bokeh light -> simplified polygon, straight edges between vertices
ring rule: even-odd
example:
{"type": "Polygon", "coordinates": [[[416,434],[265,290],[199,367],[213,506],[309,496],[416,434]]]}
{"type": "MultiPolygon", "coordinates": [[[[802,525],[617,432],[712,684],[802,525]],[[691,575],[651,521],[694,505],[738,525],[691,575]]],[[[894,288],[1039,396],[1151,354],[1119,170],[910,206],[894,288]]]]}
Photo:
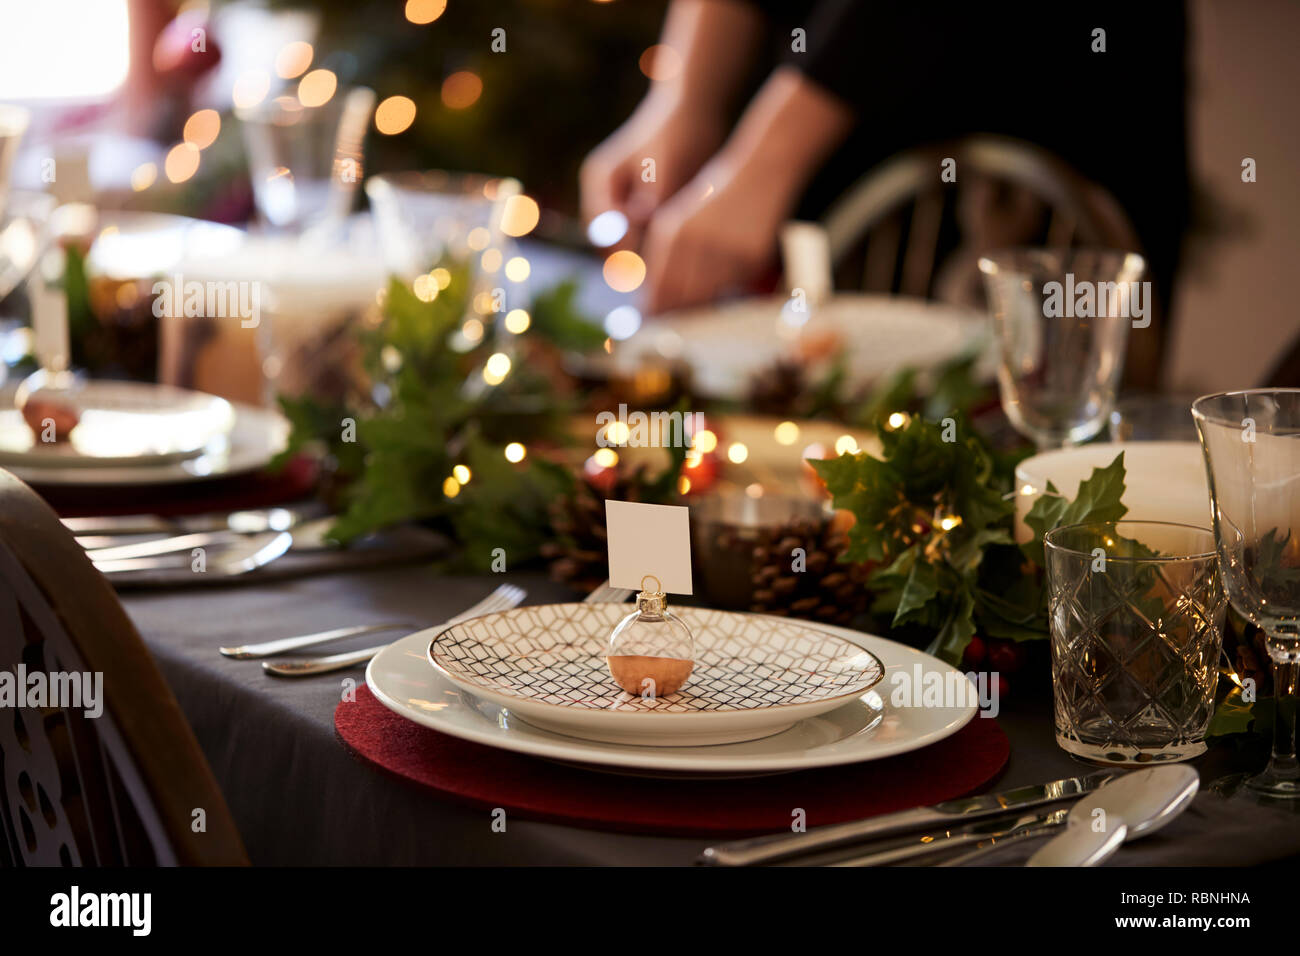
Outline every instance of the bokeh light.
{"type": "Polygon", "coordinates": [[[270,76],[265,71],[256,70],[243,73],[236,80],[233,87],[232,100],[235,107],[242,109],[248,109],[256,106],[264,100],[270,89],[270,76]]]}
{"type": "Polygon", "coordinates": [[[156,181],[158,172],[157,166],[151,162],[146,162],[135,169],[131,176],[131,190],[138,192],[148,189],[156,181]]]}
{"type": "Polygon", "coordinates": [[[416,104],[407,96],[397,95],[385,99],[377,106],[375,114],[375,124],[379,132],[385,135],[396,135],[402,133],[412,125],[416,115],[416,104]]]}
{"type": "Polygon", "coordinates": [[[630,250],[621,250],[613,253],[604,261],[603,275],[607,284],[615,291],[627,293],[636,290],[644,281],[646,273],[645,263],[638,254],[630,250]]]}
{"type": "Polygon", "coordinates": [[[526,448],[521,443],[513,442],[507,445],[504,450],[504,455],[507,460],[513,463],[517,463],[523,461],[526,456],[526,448]]]}
{"type": "Polygon", "coordinates": [[[715,433],[710,430],[705,429],[697,433],[694,437],[692,447],[697,450],[702,454],[707,454],[713,452],[717,447],[718,443],[718,439],[715,433]]]}
{"type": "Polygon", "coordinates": [[[483,378],[489,385],[496,385],[502,383],[511,370],[511,360],[506,354],[499,352],[489,357],[484,367],[483,378]]]}
{"type": "Polygon", "coordinates": [[[333,72],[327,69],[316,69],[306,74],[299,83],[297,94],[302,105],[306,107],[317,107],[325,104],[332,98],[337,88],[337,77],[333,72]]]}
{"type": "Polygon", "coordinates": [[[460,493],[460,484],[455,477],[448,476],[444,481],[442,486],[445,497],[454,498],[460,493]]]}
{"type": "Polygon", "coordinates": [[[525,258],[521,256],[514,256],[505,263],[505,274],[508,280],[515,282],[523,282],[528,278],[531,272],[531,267],[529,261],[525,258]]]}
{"type": "Polygon", "coordinates": [[[592,245],[598,248],[604,248],[616,244],[626,235],[628,227],[628,221],[625,214],[617,210],[608,210],[594,217],[589,224],[587,230],[588,239],[592,245]]]}
{"type": "Polygon", "coordinates": [[[794,444],[799,438],[800,430],[797,424],[792,421],[784,421],[777,425],[774,432],[775,438],[779,444],[788,446],[794,444]]]}
{"type": "Polygon", "coordinates": [[[173,183],[182,183],[191,178],[198,169],[200,160],[200,154],[198,148],[189,143],[182,143],[173,147],[168,153],[165,160],[164,167],[167,178],[173,183]]]}
{"type": "Polygon", "coordinates": [[[606,315],[604,322],[604,328],[608,336],[612,339],[620,341],[629,338],[639,330],[642,320],[641,313],[634,306],[624,305],[615,308],[606,315]]]}
{"type": "Polygon", "coordinates": [[[221,121],[219,113],[212,109],[204,109],[196,112],[186,121],[183,131],[183,140],[201,150],[208,147],[216,140],[221,128],[221,121]]]}
{"type": "Polygon", "coordinates": [[[462,464],[458,464],[453,469],[453,475],[458,482],[462,485],[466,484],[471,480],[472,474],[470,469],[466,466],[462,464]]]}
{"type": "Polygon", "coordinates": [[[507,331],[513,334],[521,334],[527,330],[531,323],[531,316],[527,311],[521,308],[516,308],[509,311],[505,317],[504,323],[507,331]]]}
{"type": "Polygon", "coordinates": [[[505,202],[502,213],[501,230],[505,235],[517,238],[525,235],[535,228],[540,218],[540,210],[536,201],[527,195],[510,196],[505,202]]]}
{"type": "Polygon", "coordinates": [[[428,274],[421,274],[414,279],[412,285],[413,292],[420,301],[428,303],[434,301],[438,293],[438,289],[436,284],[432,277],[428,274]]]}
{"type": "Polygon", "coordinates": [[[501,253],[498,249],[490,248],[482,254],[480,262],[482,270],[487,273],[496,273],[501,267],[503,258],[501,253]]]}
{"type": "Polygon", "coordinates": [[[852,435],[845,434],[838,437],[834,446],[836,453],[840,455],[847,454],[857,454],[858,450],[858,444],[852,435]]]}
{"type": "Polygon", "coordinates": [[[749,452],[747,446],[739,441],[731,445],[728,450],[728,457],[730,461],[736,464],[741,464],[748,458],[749,452]]]}
{"type": "Polygon", "coordinates": [[[483,86],[480,78],[471,71],[459,71],[449,75],[443,82],[441,90],[441,100],[447,108],[456,110],[465,109],[473,105],[481,95],[483,86]]]}
{"type": "Polygon", "coordinates": [[[592,456],[596,464],[603,468],[610,468],[616,466],[619,460],[619,456],[613,448],[600,448],[592,456]]]}
{"type": "Polygon", "coordinates": [[[438,19],[446,9],[446,0],[407,0],[405,7],[405,16],[408,21],[417,25],[425,25],[438,19]]]}
{"type": "Polygon", "coordinates": [[[285,45],[278,53],[275,60],[275,71],[278,76],[284,79],[291,79],[299,77],[309,68],[314,56],[314,49],[310,43],[303,41],[295,41],[285,45]]]}

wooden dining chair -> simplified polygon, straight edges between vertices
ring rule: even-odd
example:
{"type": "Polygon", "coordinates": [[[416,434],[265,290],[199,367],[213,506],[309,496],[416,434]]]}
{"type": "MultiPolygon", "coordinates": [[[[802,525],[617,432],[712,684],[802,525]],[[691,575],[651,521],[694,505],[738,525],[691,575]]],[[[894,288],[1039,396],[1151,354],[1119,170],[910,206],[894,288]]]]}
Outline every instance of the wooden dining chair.
{"type": "MultiPolygon", "coordinates": [[[[1141,251],[1135,230],[1116,200],[1104,188],[1085,179],[1057,157],[1030,143],[982,134],[950,143],[906,151],[872,169],[834,203],[821,221],[828,234],[837,288],[922,297],[982,309],[986,306],[978,264],[979,257],[994,249],[1021,246],[1060,248],[1086,246],[1141,251]],[[944,181],[944,169],[955,171],[955,181],[944,181]]],[[[1165,324],[1155,315],[1148,335],[1131,336],[1124,379],[1131,384],[1154,387],[1165,324]]]]}
{"type": "Polygon", "coordinates": [[[0,701],[0,865],[126,866],[247,864],[246,854],[221,792],[177,702],[112,589],[54,513],[29,487],[0,469],[0,678],[12,693],[20,671],[27,675],[27,688],[15,688],[21,699],[0,701]],[[43,702],[28,695],[37,685],[32,675],[67,675],[102,675],[99,716],[87,716],[88,701],[71,707],[67,691],[43,702]]]}

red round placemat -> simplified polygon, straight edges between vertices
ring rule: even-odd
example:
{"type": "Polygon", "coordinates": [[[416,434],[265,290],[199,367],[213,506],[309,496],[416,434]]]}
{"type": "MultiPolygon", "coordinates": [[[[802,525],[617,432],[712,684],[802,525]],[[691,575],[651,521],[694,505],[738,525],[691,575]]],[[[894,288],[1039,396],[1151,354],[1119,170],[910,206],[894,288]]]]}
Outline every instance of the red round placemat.
{"type": "Polygon", "coordinates": [[[804,809],[808,826],[826,825],[935,803],[975,791],[999,774],[1009,757],[1008,739],[994,719],[973,719],[959,732],[922,750],[877,761],[741,780],[672,780],[622,776],[583,770],[455,738],[416,724],[385,708],[363,684],[353,701],[340,702],[335,711],[335,731],[354,754],[392,774],[446,796],[530,818],[605,829],[685,835],[748,834],[789,828],[794,808],[804,809]]]}

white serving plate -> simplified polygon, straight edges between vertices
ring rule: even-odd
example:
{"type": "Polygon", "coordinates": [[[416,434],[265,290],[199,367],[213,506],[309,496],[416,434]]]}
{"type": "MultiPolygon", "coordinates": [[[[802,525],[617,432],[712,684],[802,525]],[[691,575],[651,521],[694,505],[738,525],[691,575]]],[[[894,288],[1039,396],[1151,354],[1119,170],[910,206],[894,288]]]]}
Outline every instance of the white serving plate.
{"type": "Polygon", "coordinates": [[[234,418],[229,434],[216,436],[196,454],[180,460],[167,460],[154,464],[109,465],[81,464],[60,467],[36,466],[21,463],[5,464],[5,468],[23,481],[38,485],[116,486],[139,486],[186,483],[246,473],[262,468],[286,446],[290,424],[278,411],[231,402],[234,418]]]}
{"type": "MultiPolygon", "coordinates": [[[[754,374],[796,353],[799,337],[814,341],[828,337],[839,343],[834,351],[845,356],[849,387],[865,386],[904,367],[932,367],[987,342],[988,319],[983,313],[912,297],[839,293],[810,313],[794,313],[787,297],[750,298],[718,306],[674,312],[645,323],[636,334],[616,347],[613,361],[633,366],[649,355],[683,359],[692,367],[694,386],[707,397],[738,398],[746,395],[754,374]]],[[[994,367],[985,363],[981,371],[991,374],[994,367]]]]}
{"type": "Polygon", "coordinates": [[[604,771],[661,776],[726,777],[764,775],[880,759],[926,747],[960,730],[975,715],[975,703],[954,707],[895,706],[889,702],[895,678],[948,681],[959,672],[935,658],[896,642],[843,628],[818,625],[871,652],[881,662],[886,676],[878,686],[829,711],[801,720],[784,732],[741,743],[687,747],[661,747],[620,744],[581,739],[533,726],[509,708],[476,696],[453,683],[429,664],[425,653],[438,628],[410,635],[390,645],[373,658],[366,670],[367,685],[383,705],[413,722],[462,739],[515,752],[604,771]]]}
{"type": "Polygon", "coordinates": [[[229,435],[236,417],[231,403],[214,395],[165,385],[138,382],[88,381],[74,394],[81,418],[65,442],[39,443],[20,410],[13,407],[11,390],[0,391],[0,465],[36,468],[82,468],[160,465],[196,456],[217,439],[229,435]]]}
{"type": "Polygon", "coordinates": [[[1097,443],[1046,452],[1026,458],[1016,467],[1016,536],[1018,541],[1028,541],[1031,533],[1024,523],[1024,517],[1050,481],[1063,496],[1074,499],[1081,481],[1087,479],[1095,468],[1108,466],[1121,451],[1125,456],[1125,490],[1121,500],[1127,507],[1126,520],[1174,522],[1207,528],[1211,527],[1211,506],[1205,467],[1200,445],[1196,442],[1154,441],[1148,442],[1097,443]]]}
{"type": "Polygon", "coordinates": [[[429,660],[447,679],[479,697],[508,708],[538,727],[586,739],[654,746],[696,746],[739,742],[780,733],[801,720],[833,709],[867,691],[884,676],[880,662],[861,647],[815,625],[789,618],[689,607],[672,611],[692,630],[696,648],[695,667],[683,688],[668,696],[647,698],[626,693],[610,677],[605,656],[608,635],[631,608],[610,602],[533,605],[478,617],[443,629],[430,639],[429,660]]]}

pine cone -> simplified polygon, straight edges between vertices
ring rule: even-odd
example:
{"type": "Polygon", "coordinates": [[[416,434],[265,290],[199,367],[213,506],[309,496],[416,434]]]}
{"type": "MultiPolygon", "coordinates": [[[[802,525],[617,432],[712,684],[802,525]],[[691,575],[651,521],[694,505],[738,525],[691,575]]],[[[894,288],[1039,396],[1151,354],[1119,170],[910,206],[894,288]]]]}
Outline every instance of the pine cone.
{"type": "Polygon", "coordinates": [[[643,466],[629,471],[620,468],[607,491],[597,488],[584,476],[579,482],[573,495],[554,500],[550,506],[551,527],[556,537],[542,546],[541,556],[550,562],[549,570],[551,578],[581,591],[590,592],[603,583],[607,576],[607,533],[605,521],[605,500],[642,501],[646,480],[643,466]]]}
{"type": "Polygon", "coordinates": [[[777,416],[784,418],[797,414],[803,401],[807,385],[804,367],[800,363],[782,359],[755,374],[751,380],[749,392],[749,405],[757,414],[777,416]]]}
{"type": "Polygon", "coordinates": [[[747,608],[751,611],[842,625],[846,625],[867,608],[869,596],[865,588],[865,581],[870,569],[864,565],[839,563],[838,559],[847,546],[847,535],[833,527],[830,519],[798,518],[774,528],[759,531],[756,538],[738,528],[724,526],[717,537],[718,556],[724,560],[729,552],[734,554],[738,564],[747,568],[748,582],[747,608]]]}

